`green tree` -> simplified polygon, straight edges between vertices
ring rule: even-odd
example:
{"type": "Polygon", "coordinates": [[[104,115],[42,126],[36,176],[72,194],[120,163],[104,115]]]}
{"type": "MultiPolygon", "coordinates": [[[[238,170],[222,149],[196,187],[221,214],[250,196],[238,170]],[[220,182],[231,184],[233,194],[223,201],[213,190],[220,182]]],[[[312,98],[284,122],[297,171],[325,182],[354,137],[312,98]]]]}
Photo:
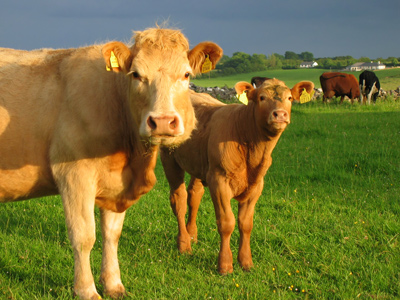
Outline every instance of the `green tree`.
{"type": "Polygon", "coordinates": [[[303,60],[304,61],[310,61],[310,62],[314,60],[314,55],[310,52],[302,52],[299,56],[299,58],[303,60]]]}
{"type": "Polygon", "coordinates": [[[298,54],[297,54],[294,52],[290,51],[286,51],[285,54],[285,59],[288,60],[298,60],[299,58],[298,54]]]}

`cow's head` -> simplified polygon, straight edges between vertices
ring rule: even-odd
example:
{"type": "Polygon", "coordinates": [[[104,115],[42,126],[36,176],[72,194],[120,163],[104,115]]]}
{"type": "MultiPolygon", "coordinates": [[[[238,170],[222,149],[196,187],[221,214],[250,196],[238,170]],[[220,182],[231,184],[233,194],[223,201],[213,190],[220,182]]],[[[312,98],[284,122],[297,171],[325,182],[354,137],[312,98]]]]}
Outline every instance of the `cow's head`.
{"type": "Polygon", "coordinates": [[[189,138],[191,133],[195,126],[196,122],[193,109],[189,97],[189,82],[190,76],[200,73],[204,64],[208,64],[212,70],[224,52],[219,46],[211,42],[202,42],[190,50],[188,42],[182,33],[176,30],[155,28],[146,30],[142,32],[135,32],[134,45],[130,48],[120,42],[110,42],[103,47],[102,51],[107,67],[114,72],[123,72],[129,79],[129,97],[131,110],[138,127],[140,136],[149,139],[151,143],[167,146],[174,146],[189,138]],[[118,62],[113,64],[113,60],[118,62]]]}
{"type": "Polygon", "coordinates": [[[257,126],[260,130],[268,135],[276,135],[282,132],[290,122],[290,118],[292,102],[292,95],[291,91],[282,81],[275,79],[265,80],[260,87],[254,88],[252,84],[245,82],[238,82],[235,86],[236,92],[240,95],[245,92],[249,101],[249,106],[252,106],[254,110],[254,115],[257,126]]]}

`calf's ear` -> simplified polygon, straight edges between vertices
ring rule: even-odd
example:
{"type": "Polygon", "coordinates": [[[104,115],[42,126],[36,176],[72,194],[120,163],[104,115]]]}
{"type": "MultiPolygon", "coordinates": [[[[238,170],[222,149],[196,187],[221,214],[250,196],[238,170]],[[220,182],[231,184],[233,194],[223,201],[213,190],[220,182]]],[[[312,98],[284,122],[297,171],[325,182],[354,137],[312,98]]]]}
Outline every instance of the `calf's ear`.
{"type": "Polygon", "coordinates": [[[212,42],[203,42],[200,43],[188,52],[188,59],[194,75],[202,73],[203,66],[206,62],[206,64],[211,64],[207,72],[215,68],[217,63],[223,55],[223,49],[216,44],[212,42]]]}
{"type": "Polygon", "coordinates": [[[312,93],[314,90],[314,83],[310,81],[302,81],[298,83],[294,85],[295,86],[291,89],[292,97],[293,100],[299,101],[301,95],[304,90],[305,89],[308,94],[312,94],[312,93]]]}
{"type": "Polygon", "coordinates": [[[245,93],[247,94],[247,98],[250,100],[252,100],[252,92],[254,89],[253,85],[247,82],[242,81],[235,84],[235,89],[238,95],[245,93]]]}
{"type": "Polygon", "coordinates": [[[130,68],[133,58],[133,56],[129,48],[124,44],[120,42],[109,42],[103,46],[102,51],[103,57],[106,64],[106,68],[108,71],[121,72],[121,71],[126,73],[129,72],[130,68]]]}

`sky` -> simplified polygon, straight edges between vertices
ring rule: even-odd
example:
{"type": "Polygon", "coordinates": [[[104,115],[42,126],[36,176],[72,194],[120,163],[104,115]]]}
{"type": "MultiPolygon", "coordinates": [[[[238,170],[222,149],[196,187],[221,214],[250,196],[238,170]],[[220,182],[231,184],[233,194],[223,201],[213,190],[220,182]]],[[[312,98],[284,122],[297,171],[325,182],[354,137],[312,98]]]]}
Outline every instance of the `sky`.
{"type": "Polygon", "coordinates": [[[130,43],[133,31],[140,31],[168,21],[168,28],[180,29],[188,39],[192,48],[201,41],[212,41],[220,45],[228,57],[237,52],[270,55],[274,53],[284,55],[287,50],[299,54],[306,51],[313,53],[315,58],[342,56],[350,55],[355,58],[366,57],[372,59],[394,57],[400,57],[400,0],[394,0],[283,0],[279,1],[259,0],[140,0],[1,0],[0,19],[0,47],[30,50],[41,48],[70,48],[102,43],[114,40],[130,43]]]}

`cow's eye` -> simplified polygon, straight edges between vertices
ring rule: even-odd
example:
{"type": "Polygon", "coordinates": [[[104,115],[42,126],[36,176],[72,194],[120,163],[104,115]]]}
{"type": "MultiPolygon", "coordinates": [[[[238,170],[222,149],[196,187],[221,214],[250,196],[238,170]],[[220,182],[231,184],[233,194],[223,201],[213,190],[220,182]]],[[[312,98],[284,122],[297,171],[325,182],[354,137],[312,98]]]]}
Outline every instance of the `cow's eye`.
{"type": "Polygon", "coordinates": [[[260,96],[260,100],[263,101],[265,100],[265,96],[260,96]]]}
{"type": "Polygon", "coordinates": [[[190,74],[191,73],[187,72],[185,74],[185,78],[189,78],[190,74]]]}
{"type": "Polygon", "coordinates": [[[140,77],[140,74],[138,72],[134,71],[133,70],[132,75],[133,77],[137,79],[141,78],[140,77]]]}

